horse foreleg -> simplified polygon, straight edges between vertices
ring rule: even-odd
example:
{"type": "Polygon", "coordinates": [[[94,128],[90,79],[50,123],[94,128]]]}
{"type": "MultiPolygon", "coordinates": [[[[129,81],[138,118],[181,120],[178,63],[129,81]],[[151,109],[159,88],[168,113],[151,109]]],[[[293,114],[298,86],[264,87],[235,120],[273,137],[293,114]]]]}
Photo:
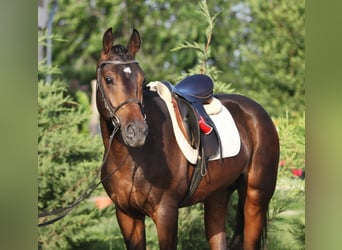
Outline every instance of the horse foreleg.
{"type": "Polygon", "coordinates": [[[177,248],[177,243],[178,221],[178,207],[176,206],[170,206],[169,204],[165,204],[165,205],[159,207],[153,217],[153,219],[156,225],[159,243],[159,246],[160,250],[176,250],[177,248]]]}
{"type": "Polygon", "coordinates": [[[121,210],[117,208],[116,211],[117,219],[120,226],[121,231],[123,235],[126,246],[128,250],[134,249],[137,250],[142,250],[146,249],[145,225],[144,221],[145,217],[146,216],[142,216],[139,218],[134,218],[122,212],[121,210]]]}
{"type": "Polygon", "coordinates": [[[232,191],[224,190],[210,197],[204,202],[205,214],[205,226],[206,236],[209,243],[210,249],[221,250],[226,250],[227,248],[226,236],[225,227],[225,219],[227,210],[227,206],[228,200],[232,191]]]}

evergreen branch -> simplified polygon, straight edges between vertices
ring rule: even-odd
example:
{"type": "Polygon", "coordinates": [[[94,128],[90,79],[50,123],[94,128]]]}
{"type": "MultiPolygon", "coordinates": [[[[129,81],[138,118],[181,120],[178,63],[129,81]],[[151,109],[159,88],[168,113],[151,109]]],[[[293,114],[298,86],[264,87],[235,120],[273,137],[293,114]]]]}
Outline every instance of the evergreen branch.
{"type": "Polygon", "coordinates": [[[176,46],[175,48],[171,49],[172,52],[181,50],[182,49],[194,49],[199,50],[201,51],[202,49],[200,44],[196,42],[194,42],[192,43],[187,41],[183,43],[176,46]]]}
{"type": "Polygon", "coordinates": [[[58,75],[63,74],[58,66],[54,66],[48,67],[50,66],[46,65],[46,61],[45,59],[38,62],[38,73],[44,76],[45,76],[49,74],[54,75],[58,75]]]}
{"type": "Polygon", "coordinates": [[[56,34],[47,35],[47,33],[43,31],[38,31],[38,45],[47,46],[47,44],[46,40],[49,38],[54,41],[59,42],[67,42],[68,40],[61,37],[63,36],[56,34]]]}
{"type": "Polygon", "coordinates": [[[208,26],[206,30],[206,38],[207,40],[203,50],[201,51],[203,56],[201,58],[202,63],[201,70],[200,70],[202,74],[206,73],[206,63],[210,56],[210,46],[212,39],[213,32],[215,24],[215,21],[217,17],[221,12],[220,11],[216,13],[213,17],[211,17],[208,5],[206,0],[202,0],[199,5],[200,9],[200,10],[195,11],[206,18],[208,26]]]}

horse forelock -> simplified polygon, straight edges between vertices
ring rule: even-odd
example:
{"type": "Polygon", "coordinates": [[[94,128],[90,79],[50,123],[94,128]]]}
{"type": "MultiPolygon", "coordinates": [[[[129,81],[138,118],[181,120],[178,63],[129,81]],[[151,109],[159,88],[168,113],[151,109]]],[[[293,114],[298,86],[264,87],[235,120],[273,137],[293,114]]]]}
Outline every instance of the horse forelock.
{"type": "Polygon", "coordinates": [[[101,57],[98,63],[98,66],[102,64],[100,63],[103,61],[122,61],[120,62],[130,61],[134,60],[134,56],[130,54],[128,50],[125,46],[118,44],[117,45],[113,45],[109,53],[103,53],[102,52],[101,57]]]}
{"type": "Polygon", "coordinates": [[[121,45],[114,45],[112,48],[112,52],[116,54],[122,55],[126,55],[128,51],[129,50],[125,47],[121,45]]]}
{"type": "Polygon", "coordinates": [[[122,45],[118,44],[112,47],[111,51],[114,56],[114,57],[118,56],[119,58],[114,58],[114,59],[118,59],[123,61],[128,60],[133,60],[134,58],[135,57],[131,55],[126,47],[122,45]]]}

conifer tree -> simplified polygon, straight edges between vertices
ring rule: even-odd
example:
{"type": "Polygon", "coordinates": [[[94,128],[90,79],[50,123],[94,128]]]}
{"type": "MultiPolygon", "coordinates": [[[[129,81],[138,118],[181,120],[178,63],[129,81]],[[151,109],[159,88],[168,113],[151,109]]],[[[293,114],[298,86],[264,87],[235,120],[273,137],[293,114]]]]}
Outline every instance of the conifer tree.
{"type": "MultiPolygon", "coordinates": [[[[62,81],[54,79],[48,84],[43,78],[50,69],[42,67],[43,63],[39,65],[39,74],[42,78],[38,83],[38,213],[46,212],[68,206],[81,196],[96,176],[101,163],[102,151],[102,144],[99,136],[92,136],[88,133],[81,130],[83,123],[88,120],[89,114],[86,110],[80,108],[78,103],[72,99],[68,93],[66,84],[62,81]]],[[[94,204],[84,201],[78,205],[66,216],[61,220],[47,226],[39,227],[38,234],[39,232],[38,241],[39,249],[71,249],[73,245],[79,244],[79,241],[86,241],[86,234],[84,233],[87,227],[98,223],[99,213],[94,204]]],[[[40,219],[39,223],[45,222],[58,216],[58,215],[40,219]]],[[[95,179],[98,183],[99,178],[95,179]]]]}

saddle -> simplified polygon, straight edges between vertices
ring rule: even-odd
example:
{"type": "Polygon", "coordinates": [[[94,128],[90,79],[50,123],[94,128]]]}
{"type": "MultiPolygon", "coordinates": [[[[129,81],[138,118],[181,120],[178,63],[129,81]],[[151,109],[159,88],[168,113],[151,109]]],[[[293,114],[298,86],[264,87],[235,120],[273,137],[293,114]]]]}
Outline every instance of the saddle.
{"type": "Polygon", "coordinates": [[[213,81],[209,76],[202,74],[198,74],[187,77],[174,86],[170,83],[166,81],[162,81],[163,84],[167,86],[177,101],[179,109],[183,119],[184,124],[191,139],[191,143],[195,146],[201,145],[199,146],[204,153],[203,157],[205,161],[211,156],[215,154],[219,151],[222,152],[221,142],[214,123],[205,110],[204,105],[210,103],[213,98],[213,81]]]}

